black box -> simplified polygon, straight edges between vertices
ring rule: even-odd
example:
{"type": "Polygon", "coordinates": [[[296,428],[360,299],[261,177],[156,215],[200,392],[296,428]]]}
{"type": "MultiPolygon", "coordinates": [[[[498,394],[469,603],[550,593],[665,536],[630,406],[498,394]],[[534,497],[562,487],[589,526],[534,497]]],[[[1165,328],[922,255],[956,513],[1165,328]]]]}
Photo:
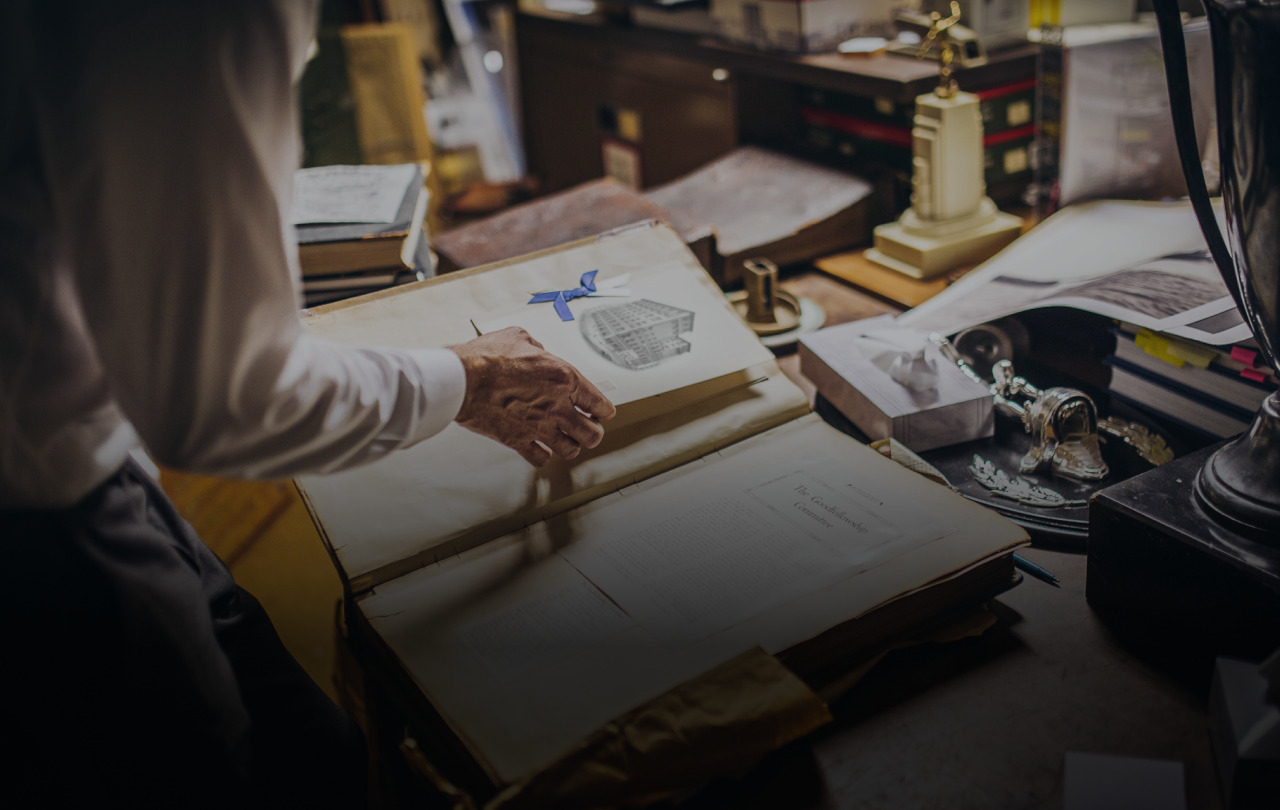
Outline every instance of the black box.
{"type": "Polygon", "coordinates": [[[1179,661],[1207,686],[1215,657],[1223,655],[1257,662],[1280,646],[1280,545],[1238,535],[1215,520],[1199,503],[1192,488],[1199,469],[1220,444],[1205,448],[1100,491],[1090,501],[1086,598],[1092,607],[1123,640],[1161,658],[1179,661]]]}

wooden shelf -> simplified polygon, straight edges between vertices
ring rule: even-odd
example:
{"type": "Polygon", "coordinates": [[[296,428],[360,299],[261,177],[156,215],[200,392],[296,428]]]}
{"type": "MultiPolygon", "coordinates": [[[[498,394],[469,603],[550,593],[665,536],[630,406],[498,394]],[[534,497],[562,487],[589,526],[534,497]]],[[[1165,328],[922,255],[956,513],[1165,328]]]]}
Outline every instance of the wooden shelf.
{"type": "MultiPolygon", "coordinates": [[[[625,46],[702,62],[737,74],[817,87],[859,95],[882,97],[905,103],[935,86],[939,68],[936,63],[891,53],[854,57],[833,53],[795,55],[747,48],[702,35],[639,27],[602,16],[573,17],[521,11],[516,25],[549,34],[556,32],[578,39],[589,37],[592,47],[625,46]]],[[[958,70],[955,77],[962,88],[991,86],[1022,79],[1034,73],[1038,47],[1030,42],[988,53],[987,63],[958,70]]]]}

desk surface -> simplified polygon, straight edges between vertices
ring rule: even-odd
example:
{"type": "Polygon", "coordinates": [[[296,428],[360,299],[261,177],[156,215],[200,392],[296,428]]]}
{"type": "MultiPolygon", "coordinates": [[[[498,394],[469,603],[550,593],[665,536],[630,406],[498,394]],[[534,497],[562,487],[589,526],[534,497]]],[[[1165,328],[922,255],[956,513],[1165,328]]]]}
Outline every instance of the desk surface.
{"type": "Polygon", "coordinates": [[[1221,807],[1207,728],[1206,694],[1144,664],[1118,644],[1085,602],[1085,556],[1030,548],[1024,556],[1060,577],[1061,588],[1028,578],[994,602],[998,623],[979,638],[894,652],[832,707],[836,721],[813,735],[766,758],[742,780],[713,785],[683,807],[687,810],[718,808],[980,808],[1061,809],[1065,753],[1084,752],[1181,761],[1184,766],[1188,807],[1198,810],[1221,807]]]}
{"type": "MultiPolygon", "coordinates": [[[[810,737],[769,756],[741,780],[717,783],[680,806],[684,810],[735,808],[1017,808],[1062,808],[1064,754],[1079,752],[1174,760],[1184,763],[1188,807],[1199,810],[1221,807],[1207,727],[1207,686],[1155,668],[1125,649],[1085,602],[1085,555],[1032,548],[1023,555],[1060,577],[1060,588],[1029,578],[992,603],[998,623],[979,638],[894,652],[832,706],[836,721],[810,737]]],[[[817,271],[808,271],[782,280],[786,290],[822,302],[831,326],[901,308],[817,271]]],[[[781,355],[782,369],[812,394],[812,385],[800,375],[795,354],[781,355]]]]}

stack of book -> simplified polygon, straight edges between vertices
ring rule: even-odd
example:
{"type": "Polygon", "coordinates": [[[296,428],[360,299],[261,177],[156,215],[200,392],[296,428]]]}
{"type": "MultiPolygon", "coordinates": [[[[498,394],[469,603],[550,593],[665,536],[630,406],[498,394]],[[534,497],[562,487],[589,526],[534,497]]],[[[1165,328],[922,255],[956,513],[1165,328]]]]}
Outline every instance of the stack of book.
{"type": "Polygon", "coordinates": [[[311,306],[383,289],[405,281],[423,279],[433,274],[434,260],[424,229],[429,199],[422,168],[414,163],[391,165],[347,165],[300,169],[295,177],[293,221],[296,226],[304,302],[311,306]]]}
{"type": "Polygon", "coordinates": [[[1216,347],[1121,324],[1116,330],[1116,348],[1106,361],[1111,368],[1110,395],[1132,405],[1215,438],[1227,438],[1245,430],[1264,399],[1280,385],[1274,370],[1260,364],[1256,350],[1246,346],[1216,347]]]}
{"type": "Polygon", "coordinates": [[[745,261],[762,256],[781,266],[808,261],[870,241],[870,210],[874,189],[871,183],[857,175],[764,147],[745,145],[734,149],[694,171],[672,181],[645,191],[646,198],[672,213],[671,222],[710,228],[714,232],[716,253],[711,275],[725,289],[741,286],[745,261]]]}

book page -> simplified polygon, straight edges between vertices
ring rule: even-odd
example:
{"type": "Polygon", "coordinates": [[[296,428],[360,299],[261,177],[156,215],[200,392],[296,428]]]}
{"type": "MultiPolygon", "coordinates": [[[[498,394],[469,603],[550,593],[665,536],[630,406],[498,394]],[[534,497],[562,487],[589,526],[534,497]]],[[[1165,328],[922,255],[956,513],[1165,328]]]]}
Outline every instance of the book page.
{"type": "MultiPolygon", "coordinates": [[[[603,443],[568,462],[558,459],[538,470],[510,449],[454,424],[429,440],[366,466],[329,475],[299,477],[298,485],[351,587],[357,592],[411,568],[424,565],[685,461],[807,411],[805,395],[779,371],[771,353],[731,311],[723,295],[674,230],[662,226],[642,228],[488,269],[465,271],[319,310],[306,321],[316,335],[349,344],[424,347],[462,343],[476,335],[471,320],[486,321],[486,314],[550,310],[550,305],[525,306],[531,292],[575,285],[583,272],[598,268],[602,279],[630,275],[629,284],[646,290],[648,274],[655,273],[680,307],[693,313],[692,350],[648,371],[615,367],[619,380],[630,374],[637,384],[628,394],[641,398],[619,408],[620,414],[607,425],[603,443]],[[693,362],[696,373],[675,377],[666,372],[678,363],[693,362]],[[679,388],[686,381],[705,374],[712,379],[679,388]]],[[[554,323],[576,343],[574,362],[590,359],[575,324],[554,323]]]]}
{"type": "MultiPolygon", "coordinates": [[[[690,276],[686,262],[668,261],[635,274],[611,275],[601,271],[594,279],[599,294],[570,300],[566,303],[573,320],[563,321],[552,302],[531,303],[476,322],[481,332],[486,333],[510,326],[523,327],[550,352],[570,362],[619,407],[738,371],[738,362],[726,366],[723,347],[742,339],[743,321],[716,296],[709,306],[700,284],[690,276]]],[[[564,278],[566,288],[577,287],[578,276],[564,278]]],[[[766,359],[762,347],[757,360],[766,359]]],[[[544,290],[529,290],[529,296],[544,290]]]]}
{"type": "Polygon", "coordinates": [[[562,551],[562,555],[645,628],[663,640],[694,642],[801,596],[816,591],[957,529],[943,520],[923,519],[911,497],[885,490],[876,466],[849,465],[831,457],[799,458],[781,467],[774,449],[747,452],[727,469],[712,464],[686,477],[677,491],[664,493],[660,501],[644,493],[613,507],[610,524],[562,551]]]}
{"type": "Polygon", "coordinates": [[[571,579],[564,584],[525,598],[478,617],[458,627],[455,633],[494,678],[513,678],[559,658],[571,656],[582,650],[605,642],[634,627],[634,621],[599,590],[583,579],[571,579]]]}
{"type": "Polygon", "coordinates": [[[501,780],[513,781],[545,767],[603,724],[750,648],[777,654],[883,604],[1025,544],[1026,533],[999,516],[897,465],[810,415],[741,442],[726,450],[381,585],[359,601],[360,609],[440,713],[486,767],[501,780]]]}

